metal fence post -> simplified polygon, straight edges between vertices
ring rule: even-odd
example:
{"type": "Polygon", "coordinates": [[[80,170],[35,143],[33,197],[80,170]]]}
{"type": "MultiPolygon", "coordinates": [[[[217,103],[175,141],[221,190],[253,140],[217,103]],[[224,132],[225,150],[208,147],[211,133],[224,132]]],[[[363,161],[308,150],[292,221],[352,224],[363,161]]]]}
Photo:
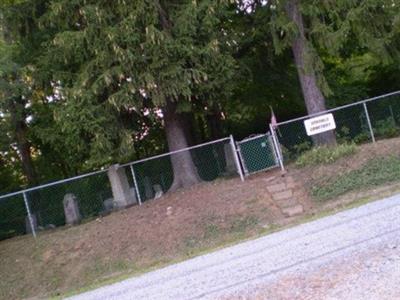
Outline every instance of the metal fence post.
{"type": "Polygon", "coordinates": [[[366,102],[363,102],[363,105],[366,116],[368,126],[370,131],[370,135],[373,143],[375,143],[375,138],[373,130],[370,119],[369,113],[368,111],[366,102]]]}
{"type": "Polygon", "coordinates": [[[236,149],[239,159],[239,161],[242,162],[241,166],[242,166],[244,173],[243,173],[245,178],[246,177],[249,175],[249,172],[247,168],[245,160],[242,154],[241,146],[241,142],[239,141],[240,142],[235,142],[236,147],[237,151],[236,149]]]}
{"type": "Polygon", "coordinates": [[[138,198],[138,204],[140,205],[142,204],[141,197],[137,182],[136,177],[133,166],[131,163],[130,167],[134,183],[135,190],[138,198]]]}
{"type": "Polygon", "coordinates": [[[275,148],[274,140],[272,134],[273,133],[266,134],[268,135],[268,140],[271,147],[273,151],[271,152],[273,152],[274,160],[276,165],[279,165],[279,160],[276,149],[275,148]]]}
{"type": "Polygon", "coordinates": [[[239,160],[238,155],[235,144],[233,137],[233,135],[230,135],[230,142],[233,153],[236,166],[238,172],[240,176],[242,183],[244,180],[244,176],[240,165],[240,161],[239,160]]]}
{"type": "Polygon", "coordinates": [[[25,192],[24,191],[23,195],[25,206],[27,211],[28,217],[30,224],[32,232],[33,235],[36,240],[36,232],[34,226],[32,217],[31,213],[30,208],[27,197],[25,192]]]}
{"type": "Polygon", "coordinates": [[[279,165],[282,171],[284,172],[285,170],[283,162],[282,154],[281,149],[279,145],[279,143],[277,139],[275,130],[272,125],[271,123],[269,126],[270,127],[270,131],[272,136],[274,147],[275,150],[278,158],[279,165]]]}
{"type": "Polygon", "coordinates": [[[394,125],[395,124],[396,126],[396,119],[395,119],[392,107],[392,105],[389,105],[389,111],[394,125]]]}

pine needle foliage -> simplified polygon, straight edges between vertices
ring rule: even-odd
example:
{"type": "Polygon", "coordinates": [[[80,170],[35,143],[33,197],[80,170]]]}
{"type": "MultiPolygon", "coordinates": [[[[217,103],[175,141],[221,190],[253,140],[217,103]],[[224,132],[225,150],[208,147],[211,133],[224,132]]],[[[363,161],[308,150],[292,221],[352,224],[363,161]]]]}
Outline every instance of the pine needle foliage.
{"type": "MultiPolygon", "coordinates": [[[[89,135],[93,155],[103,156],[116,148],[130,145],[121,141],[117,146],[113,138],[121,134],[120,114],[128,112],[132,118],[139,120],[144,110],[161,109],[168,101],[178,102],[178,112],[190,111],[196,102],[211,103],[228,98],[233,88],[232,80],[235,70],[235,62],[231,55],[232,42],[224,28],[229,14],[229,3],[224,1],[124,1],[50,0],[48,11],[40,21],[42,28],[49,28],[53,34],[40,61],[42,70],[47,70],[47,82],[58,82],[64,104],[56,113],[57,117],[68,137],[72,137],[70,145],[76,144],[76,136],[89,135]]],[[[126,136],[135,136],[132,131],[123,126],[126,136]]],[[[88,138],[82,138],[82,143],[88,142],[88,138]]]]}

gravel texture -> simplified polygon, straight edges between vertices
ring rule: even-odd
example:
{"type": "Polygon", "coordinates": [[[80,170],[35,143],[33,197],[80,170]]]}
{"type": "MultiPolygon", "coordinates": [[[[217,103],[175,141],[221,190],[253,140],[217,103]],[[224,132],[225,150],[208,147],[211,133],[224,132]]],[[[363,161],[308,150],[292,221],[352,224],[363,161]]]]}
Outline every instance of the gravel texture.
{"type": "Polygon", "coordinates": [[[346,211],[251,241],[246,242],[133,278],[76,296],[70,299],[400,299],[400,195],[399,195],[346,211]]]}

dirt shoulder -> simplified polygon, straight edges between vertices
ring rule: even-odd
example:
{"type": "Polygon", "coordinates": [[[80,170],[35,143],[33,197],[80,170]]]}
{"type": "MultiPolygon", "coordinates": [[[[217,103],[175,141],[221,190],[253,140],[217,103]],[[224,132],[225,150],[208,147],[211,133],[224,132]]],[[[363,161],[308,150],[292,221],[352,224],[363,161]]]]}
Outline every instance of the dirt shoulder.
{"type": "Polygon", "coordinates": [[[283,177],[279,170],[270,171],[252,176],[243,182],[236,178],[203,183],[188,189],[165,195],[161,198],[108,215],[74,227],[64,227],[40,233],[37,242],[27,235],[0,242],[0,299],[15,299],[54,296],[71,291],[98,285],[126,276],[130,276],[171,263],[245,239],[257,237],[287,225],[296,224],[313,216],[343,208],[361,198],[368,200],[391,194],[400,189],[400,185],[394,184],[369,191],[355,192],[325,203],[317,202],[310,198],[307,189],[321,176],[336,174],[357,168],[373,157],[392,154],[396,152],[400,153],[400,138],[363,146],[354,156],[341,160],[330,165],[299,169],[289,166],[287,174],[283,177]],[[300,203],[302,210],[294,216],[289,216],[282,211],[286,206],[297,207],[300,203]],[[295,198],[295,203],[290,199],[284,197],[295,198]]]}
{"type": "Polygon", "coordinates": [[[40,233],[36,242],[28,235],[7,240],[0,242],[0,262],[2,266],[0,273],[0,298],[4,299],[54,295],[73,289],[77,289],[127,273],[141,272],[168,263],[189,257],[203,250],[217,247],[238,239],[256,235],[276,225],[285,218],[282,213],[265,190],[265,180],[277,175],[275,171],[250,178],[243,183],[237,178],[201,184],[191,188],[166,195],[160,199],[148,202],[140,206],[135,206],[74,227],[66,227],[40,233]]]}

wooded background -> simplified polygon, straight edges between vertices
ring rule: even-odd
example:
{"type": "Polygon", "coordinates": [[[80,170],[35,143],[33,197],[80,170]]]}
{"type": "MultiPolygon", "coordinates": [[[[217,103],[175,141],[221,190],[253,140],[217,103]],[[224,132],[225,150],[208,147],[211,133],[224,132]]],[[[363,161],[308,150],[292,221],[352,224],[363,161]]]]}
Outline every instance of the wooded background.
{"type": "MultiPolygon", "coordinates": [[[[134,1],[124,0],[1,0],[0,10],[0,193],[7,193],[24,187],[72,176],[107,166],[112,163],[130,161],[208,141],[231,134],[240,139],[254,133],[267,132],[271,106],[280,121],[400,89],[400,6],[397,0],[265,0],[221,1],[151,0],[134,1]]],[[[200,179],[189,153],[185,152],[172,158],[174,174],[172,189],[195,183],[200,179]]],[[[328,133],[313,141],[319,144],[335,144],[335,136],[328,133]]]]}

